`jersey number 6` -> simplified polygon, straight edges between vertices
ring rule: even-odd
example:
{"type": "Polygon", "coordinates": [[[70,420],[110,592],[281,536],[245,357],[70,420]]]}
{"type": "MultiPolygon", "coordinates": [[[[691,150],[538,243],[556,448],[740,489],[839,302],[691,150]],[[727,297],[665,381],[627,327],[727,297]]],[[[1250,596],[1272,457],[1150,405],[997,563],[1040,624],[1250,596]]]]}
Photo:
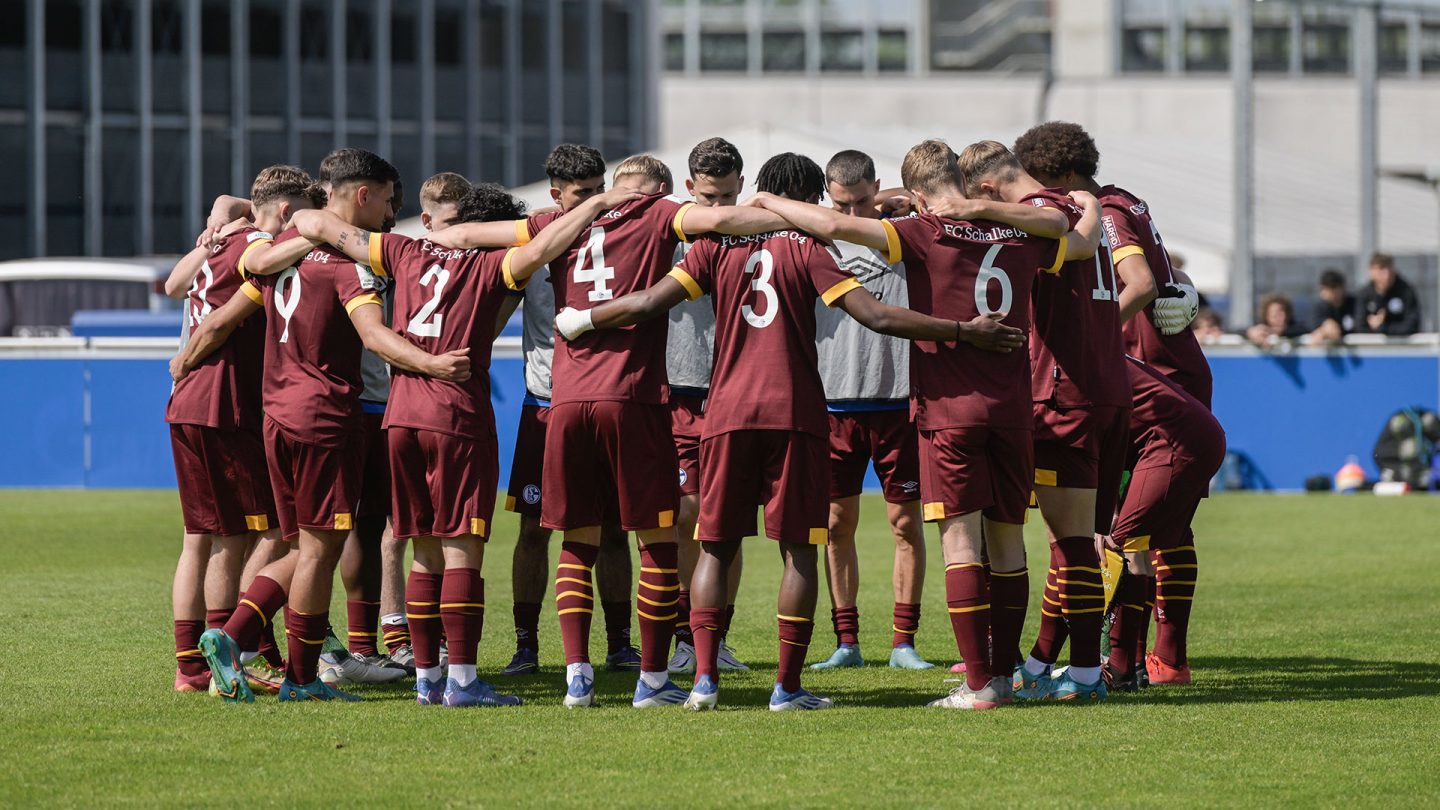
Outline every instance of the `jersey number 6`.
{"type": "Polygon", "coordinates": [[[1008,315],[1012,305],[1013,291],[1011,282],[1005,271],[994,264],[1003,245],[995,244],[987,252],[977,275],[974,292],[976,308],[979,314],[987,316],[994,314],[1008,315]],[[992,309],[989,305],[989,289],[991,281],[998,281],[1001,293],[1000,307],[992,309]]]}

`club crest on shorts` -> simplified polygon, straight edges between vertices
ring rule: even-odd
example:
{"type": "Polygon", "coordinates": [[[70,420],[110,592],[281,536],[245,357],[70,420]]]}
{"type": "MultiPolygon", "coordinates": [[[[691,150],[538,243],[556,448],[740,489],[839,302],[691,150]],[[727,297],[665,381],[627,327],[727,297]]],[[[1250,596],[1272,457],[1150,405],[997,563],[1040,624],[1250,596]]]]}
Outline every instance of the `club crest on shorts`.
{"type": "Polygon", "coordinates": [[[525,486],[522,491],[522,497],[527,504],[534,505],[540,502],[541,496],[541,491],[539,487],[533,484],[525,486]]]}
{"type": "Polygon", "coordinates": [[[687,483],[688,479],[688,475],[685,469],[683,467],[679,468],[678,473],[679,484],[683,486],[687,483]]]}

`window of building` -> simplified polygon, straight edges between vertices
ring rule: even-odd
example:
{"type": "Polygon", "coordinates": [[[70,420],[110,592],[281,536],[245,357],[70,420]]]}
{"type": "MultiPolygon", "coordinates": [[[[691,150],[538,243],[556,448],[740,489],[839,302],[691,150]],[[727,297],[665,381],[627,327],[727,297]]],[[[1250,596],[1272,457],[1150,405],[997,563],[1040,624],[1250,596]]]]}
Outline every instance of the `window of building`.
{"type": "Polygon", "coordinates": [[[700,70],[705,71],[743,71],[747,69],[748,61],[748,41],[745,33],[729,33],[707,32],[700,36],[700,70]]]}
{"type": "Polygon", "coordinates": [[[1324,22],[1306,22],[1302,36],[1302,56],[1303,70],[1307,73],[1347,73],[1350,69],[1350,33],[1349,26],[1342,23],[1324,22]]]}
{"type": "Polygon", "coordinates": [[[902,30],[882,30],[877,33],[877,68],[884,72],[898,72],[907,70],[909,66],[909,55],[908,34],[902,30]]]}
{"type": "Polygon", "coordinates": [[[765,71],[782,72],[798,72],[806,69],[806,39],[802,31],[767,32],[763,34],[762,66],[765,71]]]}
{"type": "Polygon", "coordinates": [[[863,35],[858,31],[823,31],[820,40],[820,70],[825,71],[857,71],[864,68],[864,44],[863,35]]]}
{"type": "Polygon", "coordinates": [[[1196,26],[1187,28],[1185,35],[1186,56],[1185,65],[1186,70],[1194,72],[1206,72],[1229,71],[1229,49],[1230,41],[1228,27],[1204,27],[1196,26]]]}

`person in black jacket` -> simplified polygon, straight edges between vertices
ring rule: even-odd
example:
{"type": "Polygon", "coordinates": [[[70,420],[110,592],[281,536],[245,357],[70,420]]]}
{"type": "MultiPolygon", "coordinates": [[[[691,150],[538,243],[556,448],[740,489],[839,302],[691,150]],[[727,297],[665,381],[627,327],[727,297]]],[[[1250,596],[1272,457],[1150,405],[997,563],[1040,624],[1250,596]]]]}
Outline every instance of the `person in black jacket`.
{"type": "Polygon", "coordinates": [[[1394,336],[1407,336],[1417,333],[1420,327],[1420,309],[1417,295],[1411,285],[1395,272],[1393,258],[1387,254],[1377,253],[1372,256],[1369,265],[1370,284],[1361,290],[1356,311],[1359,320],[1358,330],[1394,336]]]}
{"type": "Polygon", "coordinates": [[[1358,322],[1356,314],[1357,300],[1347,292],[1345,276],[1333,268],[1323,272],[1320,278],[1319,297],[1314,305],[1311,331],[1305,340],[1308,344],[1314,346],[1337,342],[1355,330],[1358,322]]]}

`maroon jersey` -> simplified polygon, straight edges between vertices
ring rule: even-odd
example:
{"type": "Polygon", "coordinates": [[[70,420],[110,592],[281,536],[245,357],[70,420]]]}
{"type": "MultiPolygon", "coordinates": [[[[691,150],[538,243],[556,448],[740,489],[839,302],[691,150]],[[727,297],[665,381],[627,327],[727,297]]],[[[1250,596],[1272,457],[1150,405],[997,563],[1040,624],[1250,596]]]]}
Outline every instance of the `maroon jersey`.
{"type": "MultiPolygon", "coordinates": [[[[175,424],[192,424],[227,430],[240,428],[258,430],[261,423],[261,376],[263,371],[265,318],[252,316],[240,324],[221,347],[205,359],[174,387],[166,412],[166,421],[175,424]]],[[[217,241],[188,291],[184,304],[188,326],[192,331],[213,311],[226,303],[238,292],[260,303],[258,289],[244,282],[244,257],[253,247],[271,242],[271,235],[250,226],[235,231],[217,241]]]]}
{"type": "Polygon", "coordinates": [[[463,383],[445,381],[396,368],[392,369],[391,390],[383,424],[471,438],[495,433],[490,393],[489,369],[498,313],[508,292],[522,288],[509,274],[510,249],[454,250],[396,234],[374,233],[369,242],[371,269],[392,279],[395,330],[413,344],[434,355],[469,347],[474,374],[463,383]]]}
{"type": "MultiPolygon", "coordinates": [[[[255,279],[264,296],[267,318],[263,400],[265,413],[301,443],[339,447],[360,431],[361,355],[363,344],[349,318],[349,312],[366,304],[380,305],[384,279],[327,246],[316,247],[296,265],[278,274],[255,279]]],[[[278,243],[298,234],[293,228],[276,238],[278,243]]]]}
{"type": "MultiPolygon", "coordinates": [[[[1033,293],[1032,312],[1033,324],[1029,347],[1032,397],[1035,402],[1046,402],[1064,408],[1093,405],[1128,406],[1131,392],[1126,377],[1116,274],[1104,238],[1094,257],[1064,262],[1057,272],[1044,267],[1037,275],[1033,293]]],[[[1048,189],[1026,196],[1023,201],[1042,207],[1056,208],[1066,214],[1073,229],[1084,213],[1066,195],[1048,189]]]]}
{"type": "MultiPolygon", "coordinates": [[[[815,299],[831,305],[860,285],[852,274],[839,268],[831,254],[810,235],[798,231],[785,230],[750,236],[714,236],[698,241],[670,275],[684,285],[692,301],[707,293],[712,296],[716,312],[715,357],[711,388],[705,408],[703,435],[709,437],[737,430],[760,429],[799,431],[825,438],[829,433],[825,394],[819,373],[816,346],[815,299]]],[[[660,369],[664,371],[662,339],[660,369]]]]}
{"type": "MultiPolygon", "coordinates": [[[[567,251],[549,265],[557,308],[589,309],[602,302],[655,285],[669,271],[676,246],[686,239],[681,226],[684,211],[693,204],[655,193],[601,214],[567,251]]],[[[665,355],[669,320],[658,318],[624,328],[597,330],[572,341],[556,341],[554,358],[552,404],[589,401],[628,401],[645,404],[664,403],[667,378],[665,355]]],[[[529,227],[538,229],[554,219],[535,217],[529,227]]]]}
{"type": "MultiPolygon", "coordinates": [[[[981,314],[1007,313],[1003,323],[1026,331],[1030,330],[1031,291],[1036,267],[1055,272],[1063,260],[1065,239],[1052,240],[1031,236],[1014,227],[987,221],[953,221],[926,214],[882,222],[889,238],[887,262],[905,261],[910,308],[943,319],[968,321],[981,314]]],[[[1017,352],[1006,353],[989,352],[958,342],[914,341],[910,352],[912,403],[919,428],[926,430],[982,425],[994,428],[1032,428],[1028,354],[1017,352]]]]}
{"type": "Polygon", "coordinates": [[[1130,456],[1128,466],[1135,469],[1163,466],[1183,467],[1195,461],[1213,462],[1212,470],[1217,469],[1225,448],[1225,435],[1219,423],[1201,402],[1150,366],[1132,357],[1126,357],[1128,378],[1133,390],[1133,405],[1130,418],[1130,456]]]}
{"type": "MultiPolygon", "coordinates": [[[[1153,322],[1153,303],[1126,322],[1123,328],[1126,351],[1175,381],[1198,398],[1208,407],[1212,372],[1197,340],[1189,329],[1172,336],[1164,336],[1153,322]]],[[[1157,289],[1174,280],[1167,252],[1145,202],[1127,191],[1112,185],[1102,188],[1098,197],[1103,207],[1102,229],[1111,250],[1113,263],[1118,266],[1123,259],[1133,255],[1143,256],[1154,278],[1157,289]]],[[[1117,289],[1124,290],[1124,281],[1119,280],[1117,289]]]]}

